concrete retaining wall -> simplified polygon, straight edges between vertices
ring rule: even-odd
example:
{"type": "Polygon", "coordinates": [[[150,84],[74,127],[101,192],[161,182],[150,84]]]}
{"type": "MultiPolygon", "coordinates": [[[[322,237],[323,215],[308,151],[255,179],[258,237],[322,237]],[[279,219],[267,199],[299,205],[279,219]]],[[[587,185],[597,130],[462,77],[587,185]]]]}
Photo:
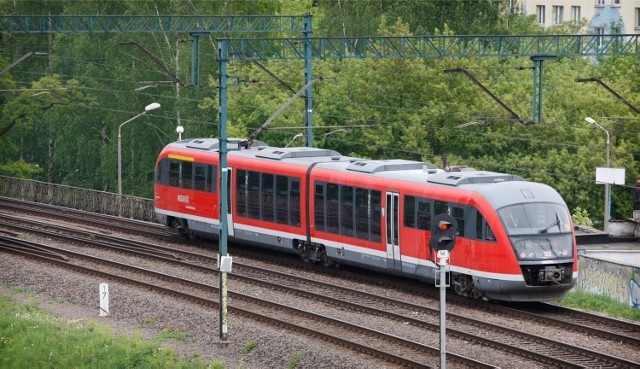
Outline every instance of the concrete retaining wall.
{"type": "MultiPolygon", "coordinates": [[[[592,294],[607,296],[631,307],[636,308],[640,308],[640,268],[636,265],[626,265],[609,259],[613,256],[611,251],[604,251],[602,252],[590,252],[585,255],[579,255],[579,269],[577,289],[592,294]]],[[[640,253],[634,252],[630,252],[626,253],[617,251],[616,253],[623,260],[626,258],[631,261],[640,262],[640,253]]]]}

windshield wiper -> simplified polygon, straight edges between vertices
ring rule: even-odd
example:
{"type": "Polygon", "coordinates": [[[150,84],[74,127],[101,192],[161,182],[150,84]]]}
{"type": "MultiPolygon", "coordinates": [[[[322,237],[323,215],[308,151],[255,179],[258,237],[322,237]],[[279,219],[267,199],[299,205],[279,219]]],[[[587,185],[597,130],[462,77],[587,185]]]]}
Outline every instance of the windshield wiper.
{"type": "Polygon", "coordinates": [[[539,234],[544,234],[548,232],[551,228],[557,225],[560,233],[562,233],[562,231],[560,225],[560,219],[557,212],[555,213],[556,217],[556,220],[545,228],[538,231],[539,234]]]}

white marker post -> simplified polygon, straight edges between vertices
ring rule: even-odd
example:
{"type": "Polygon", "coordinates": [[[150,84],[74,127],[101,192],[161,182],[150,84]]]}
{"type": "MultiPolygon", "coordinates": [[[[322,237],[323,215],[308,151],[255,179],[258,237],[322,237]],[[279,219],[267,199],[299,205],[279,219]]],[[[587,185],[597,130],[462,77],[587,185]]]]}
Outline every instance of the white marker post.
{"type": "Polygon", "coordinates": [[[446,369],[446,289],[449,285],[446,280],[446,274],[449,269],[448,261],[449,261],[449,250],[438,250],[437,253],[439,269],[440,269],[439,285],[440,289],[440,369],[446,369]]]}
{"type": "Polygon", "coordinates": [[[108,284],[106,283],[101,283],[99,286],[99,290],[100,308],[99,315],[100,317],[109,316],[109,295],[108,284]]]}

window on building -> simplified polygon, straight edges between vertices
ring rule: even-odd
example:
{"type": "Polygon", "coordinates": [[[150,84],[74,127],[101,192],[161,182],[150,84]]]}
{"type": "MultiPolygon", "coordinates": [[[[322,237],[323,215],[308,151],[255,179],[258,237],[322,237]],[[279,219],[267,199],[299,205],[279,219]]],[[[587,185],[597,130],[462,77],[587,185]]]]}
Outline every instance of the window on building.
{"type": "Polygon", "coordinates": [[[605,5],[605,0],[596,0],[596,7],[601,7],[605,5]]]}
{"type": "Polygon", "coordinates": [[[635,28],[640,28],[640,8],[635,8],[635,28]]]}
{"type": "Polygon", "coordinates": [[[553,23],[556,25],[562,24],[564,20],[564,6],[553,6],[552,9],[553,23]]]}
{"type": "Polygon", "coordinates": [[[598,48],[599,48],[603,47],[604,41],[605,28],[603,27],[595,27],[594,30],[595,34],[599,35],[598,39],[597,37],[597,42],[598,48]]]}
{"type": "Polygon", "coordinates": [[[545,6],[543,5],[537,5],[536,8],[537,20],[538,24],[544,24],[545,22],[545,6]]]}
{"type": "Polygon", "coordinates": [[[576,21],[580,21],[581,19],[581,7],[579,6],[572,6],[571,9],[571,20],[576,21]]]}
{"type": "Polygon", "coordinates": [[[612,5],[615,7],[620,7],[621,5],[621,0],[612,0],[612,5]]]}

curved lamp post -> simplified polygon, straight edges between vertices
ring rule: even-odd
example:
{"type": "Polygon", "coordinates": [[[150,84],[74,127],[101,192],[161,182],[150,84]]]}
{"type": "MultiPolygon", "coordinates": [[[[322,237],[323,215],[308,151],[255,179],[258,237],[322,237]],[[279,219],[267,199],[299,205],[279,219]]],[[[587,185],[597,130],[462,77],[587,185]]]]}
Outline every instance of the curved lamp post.
{"type": "Polygon", "coordinates": [[[147,113],[148,112],[159,108],[162,106],[158,103],[154,102],[146,106],[144,111],[130,119],[121,124],[118,129],[118,198],[117,196],[118,202],[118,215],[121,216],[121,208],[122,186],[122,177],[121,154],[121,130],[124,125],[147,113]]]}
{"type": "MultiPolygon", "coordinates": [[[[603,228],[605,232],[608,230],[608,223],[610,216],[610,184],[605,182],[604,207],[604,213],[603,228]]],[[[597,123],[594,119],[590,117],[586,117],[585,121],[595,126],[599,129],[603,130],[606,134],[606,167],[609,168],[610,166],[610,138],[609,131],[597,123]]]]}

